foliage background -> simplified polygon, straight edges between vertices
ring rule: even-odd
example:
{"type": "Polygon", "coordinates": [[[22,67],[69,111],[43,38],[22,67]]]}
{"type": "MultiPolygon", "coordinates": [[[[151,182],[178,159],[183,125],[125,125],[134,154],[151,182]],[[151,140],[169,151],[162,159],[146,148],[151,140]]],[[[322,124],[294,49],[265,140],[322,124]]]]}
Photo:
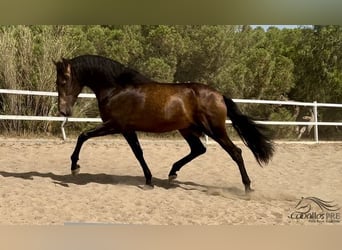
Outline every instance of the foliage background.
{"type": "MultiPolygon", "coordinates": [[[[184,82],[193,81],[200,82],[213,86],[226,95],[235,98],[308,101],[342,103],[342,26],[305,26],[294,29],[280,29],[272,27],[266,31],[261,28],[253,28],[248,25],[68,25],[16,25],[14,26],[0,26],[0,88],[51,91],[55,91],[55,70],[52,60],[58,60],[62,57],[70,58],[82,54],[96,54],[109,57],[138,70],[152,78],[164,82],[184,82]]],[[[56,98],[0,94],[0,114],[57,116],[56,98]]],[[[0,134],[24,135],[29,134],[59,134],[59,123],[50,122],[8,121],[0,120],[0,134]]],[[[241,105],[241,110],[258,120],[285,120],[292,121],[296,119],[295,108],[276,105],[241,105]]],[[[75,116],[84,117],[96,117],[98,113],[95,100],[80,100],[75,108],[75,116]]],[[[332,108],[319,110],[319,121],[342,121],[342,112],[332,108]]],[[[337,127],[320,127],[320,138],[333,139],[342,139],[342,131],[337,127]]],[[[295,138],[295,127],[285,127],[273,126],[272,130],[277,138],[295,138]]],[[[92,124],[68,124],[69,131],[79,132],[92,124]]],[[[308,109],[303,108],[301,112],[304,116],[308,109]]]]}

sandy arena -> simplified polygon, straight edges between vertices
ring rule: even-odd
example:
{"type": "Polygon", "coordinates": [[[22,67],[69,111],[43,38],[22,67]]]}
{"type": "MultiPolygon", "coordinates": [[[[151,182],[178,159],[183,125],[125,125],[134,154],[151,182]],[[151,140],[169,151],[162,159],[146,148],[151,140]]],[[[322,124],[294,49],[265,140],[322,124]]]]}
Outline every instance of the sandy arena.
{"type": "MultiPolygon", "coordinates": [[[[63,141],[56,139],[36,140],[32,139],[0,138],[0,224],[5,225],[56,225],[63,225],[78,223],[170,225],[236,225],[331,224],[342,225],[339,221],[332,223],[289,218],[302,197],[314,197],[333,202],[338,208],[342,206],[342,143],[276,143],[276,152],[270,164],[262,168],[257,163],[252,154],[240,141],[236,144],[242,148],[246,167],[255,191],[249,195],[245,194],[239,171],[232,159],[215,143],[207,144],[207,152],[182,168],[175,183],[169,184],[167,176],[172,164],[190,151],[184,140],[164,140],[140,139],[145,158],[153,174],[155,187],[147,191],[138,187],[145,183],[142,170],[126,142],[121,139],[107,137],[102,139],[93,139],[85,143],[80,155],[81,173],[77,176],[70,176],[70,157],[76,140],[63,141]]],[[[338,217],[342,213],[341,209],[333,212],[338,217]]]]}

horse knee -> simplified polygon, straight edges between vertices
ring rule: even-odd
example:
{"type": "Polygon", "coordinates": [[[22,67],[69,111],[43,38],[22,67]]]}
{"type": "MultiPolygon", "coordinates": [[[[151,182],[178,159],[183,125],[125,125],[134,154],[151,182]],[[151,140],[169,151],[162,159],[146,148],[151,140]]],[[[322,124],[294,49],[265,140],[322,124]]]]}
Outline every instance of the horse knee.
{"type": "Polygon", "coordinates": [[[194,149],[193,149],[191,153],[195,155],[201,155],[205,153],[207,149],[202,145],[199,146],[194,149]]]}
{"type": "Polygon", "coordinates": [[[79,135],[77,141],[79,142],[77,143],[82,143],[82,144],[89,139],[89,136],[86,130],[85,132],[83,132],[79,135]]]}
{"type": "Polygon", "coordinates": [[[203,146],[202,146],[199,151],[199,154],[203,154],[207,152],[206,151],[207,149],[203,146]]]}
{"type": "Polygon", "coordinates": [[[242,150],[240,148],[236,147],[233,151],[232,155],[231,153],[233,159],[237,162],[239,162],[243,161],[242,154],[242,150]]]}
{"type": "Polygon", "coordinates": [[[223,147],[226,151],[230,155],[233,160],[239,164],[242,160],[243,162],[242,154],[242,150],[238,147],[234,145],[233,147],[223,147]]]}
{"type": "Polygon", "coordinates": [[[242,150],[238,147],[236,147],[236,151],[240,156],[242,154],[242,150]]]}

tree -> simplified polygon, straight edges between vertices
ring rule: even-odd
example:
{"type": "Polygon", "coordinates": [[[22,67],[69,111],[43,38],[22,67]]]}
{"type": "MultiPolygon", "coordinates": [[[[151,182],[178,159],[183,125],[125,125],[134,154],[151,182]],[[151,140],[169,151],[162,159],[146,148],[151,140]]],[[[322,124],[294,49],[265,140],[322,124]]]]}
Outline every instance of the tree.
{"type": "Polygon", "coordinates": [[[178,26],[177,28],[184,40],[185,48],[184,53],[179,56],[178,61],[177,70],[175,76],[175,80],[180,82],[195,81],[206,83],[216,86],[221,85],[217,81],[221,79],[217,77],[230,61],[231,55],[232,55],[233,45],[232,39],[235,31],[236,26],[210,25],[205,25],[197,26],[189,25],[187,26],[178,26]]]}
{"type": "MultiPolygon", "coordinates": [[[[68,51],[72,51],[71,40],[64,36],[69,27],[63,26],[30,26],[21,25],[17,26],[3,26],[0,30],[0,88],[17,89],[40,90],[51,91],[55,89],[55,71],[52,59],[70,55],[68,51]]],[[[56,111],[56,103],[52,98],[32,96],[2,95],[0,98],[0,113],[5,114],[11,114],[45,116],[54,115],[56,111]]],[[[31,123],[26,121],[2,121],[0,124],[0,130],[3,131],[23,133],[29,133],[33,131],[46,132],[51,131],[50,122],[37,122],[35,126],[31,126],[31,123]]]]}
{"type": "Polygon", "coordinates": [[[165,82],[173,82],[175,73],[177,68],[177,64],[178,58],[184,51],[184,47],[183,40],[181,36],[178,32],[175,26],[161,25],[156,25],[148,26],[144,25],[146,26],[142,26],[142,33],[144,38],[142,44],[144,51],[144,55],[140,59],[138,63],[138,68],[148,76],[153,79],[165,82]]]}
{"type": "MultiPolygon", "coordinates": [[[[341,43],[342,35],[342,26],[327,25],[329,26],[316,26],[312,29],[302,29],[300,40],[296,47],[296,53],[294,53],[292,59],[295,64],[295,78],[296,84],[290,92],[290,97],[295,100],[313,102],[311,101],[338,103],[342,103],[342,47],[341,43]]],[[[319,109],[319,120],[326,121],[330,120],[334,121],[342,120],[342,113],[335,109],[319,109]]],[[[338,132],[337,128],[331,127],[320,127],[320,134],[327,136],[331,135],[335,138],[342,135],[342,131],[338,132]]]]}
{"type": "Polygon", "coordinates": [[[342,35],[342,28],[339,26],[315,26],[314,29],[303,29],[301,40],[296,47],[297,53],[292,59],[296,65],[295,71],[296,81],[296,86],[292,89],[291,94],[292,98],[302,101],[332,102],[337,103],[341,102],[342,98],[342,74],[341,70],[342,66],[342,47],[341,43],[342,35]]]}
{"type": "MultiPolygon", "coordinates": [[[[234,98],[266,99],[329,102],[342,103],[342,28],[338,26],[314,26],[314,28],[280,29],[273,27],[266,31],[261,28],[252,29],[249,25],[115,25],[73,25],[55,26],[39,25],[33,26],[19,25],[17,26],[0,26],[0,88],[40,90],[51,91],[55,89],[55,70],[52,60],[59,60],[63,57],[70,58],[83,54],[97,54],[111,58],[131,67],[156,80],[163,82],[201,82],[215,88],[225,95],[234,98]]],[[[44,115],[57,113],[56,100],[52,98],[0,95],[0,113],[11,114],[44,115]]],[[[244,112],[258,119],[294,120],[292,108],[276,105],[254,105],[240,105],[244,112]]],[[[8,121],[1,121],[0,129],[10,131],[48,131],[51,124],[44,122],[32,127],[30,122],[8,121]]],[[[88,100],[78,100],[82,104],[75,107],[78,116],[94,116],[98,114],[96,104],[88,100]]],[[[320,119],[325,121],[342,119],[342,114],[333,109],[319,109],[320,119]]],[[[277,128],[278,134],[288,134],[288,129],[277,128]]],[[[83,128],[81,124],[72,124],[78,130],[83,128]]]]}

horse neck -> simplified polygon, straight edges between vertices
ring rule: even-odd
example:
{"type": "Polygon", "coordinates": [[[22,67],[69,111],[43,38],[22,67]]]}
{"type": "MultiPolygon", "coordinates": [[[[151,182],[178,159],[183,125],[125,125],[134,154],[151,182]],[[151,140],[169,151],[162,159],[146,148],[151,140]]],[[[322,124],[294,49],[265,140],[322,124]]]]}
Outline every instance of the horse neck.
{"type": "Polygon", "coordinates": [[[91,89],[94,94],[95,94],[98,101],[100,103],[107,99],[115,91],[116,87],[117,86],[106,84],[102,84],[94,82],[95,83],[85,84],[85,86],[91,89]]]}
{"type": "Polygon", "coordinates": [[[85,66],[80,63],[75,63],[73,66],[75,71],[74,72],[75,76],[77,80],[82,86],[86,86],[90,88],[95,94],[98,100],[101,101],[101,99],[108,97],[108,95],[113,93],[116,89],[123,88],[129,84],[133,83],[156,82],[154,81],[139,73],[139,72],[129,68],[125,68],[120,64],[115,63],[108,65],[107,63],[102,66],[104,67],[97,67],[100,65],[93,65],[85,64],[85,66]]]}
{"type": "Polygon", "coordinates": [[[75,72],[75,76],[77,80],[78,84],[79,84],[83,87],[87,87],[91,89],[94,93],[99,101],[100,100],[107,94],[113,92],[111,91],[117,87],[106,75],[101,75],[101,73],[97,72],[94,75],[89,73],[90,71],[86,69],[82,69],[80,70],[76,70],[75,72]]]}

